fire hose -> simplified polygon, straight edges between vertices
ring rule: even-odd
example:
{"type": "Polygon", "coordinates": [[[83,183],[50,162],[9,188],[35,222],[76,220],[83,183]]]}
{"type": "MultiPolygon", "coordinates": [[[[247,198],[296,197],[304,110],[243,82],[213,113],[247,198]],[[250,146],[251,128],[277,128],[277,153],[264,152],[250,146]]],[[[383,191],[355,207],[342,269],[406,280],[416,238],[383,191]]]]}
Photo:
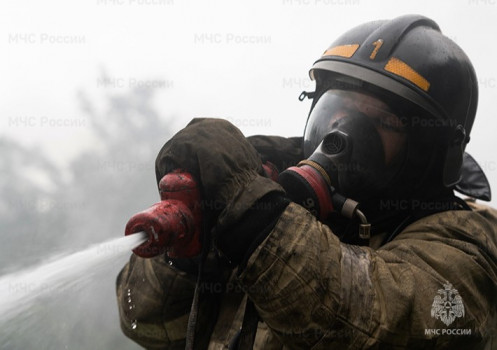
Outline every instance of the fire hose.
{"type": "MultiPolygon", "coordinates": [[[[165,253],[171,258],[187,258],[197,256],[201,251],[202,210],[200,189],[194,177],[188,172],[178,169],[165,175],[159,182],[160,202],[156,203],[149,208],[132,216],[125,227],[125,235],[129,235],[139,232],[145,232],[148,237],[147,241],[133,250],[136,255],[145,258],[150,258],[165,253]]],[[[281,184],[292,201],[303,206],[319,219],[325,219],[333,210],[349,218],[357,217],[360,223],[359,228],[359,236],[364,239],[369,239],[370,226],[364,215],[358,208],[358,203],[339,194],[335,191],[321,166],[315,162],[307,160],[287,169],[278,175],[274,166],[270,163],[263,164],[267,176],[281,184]]]]}

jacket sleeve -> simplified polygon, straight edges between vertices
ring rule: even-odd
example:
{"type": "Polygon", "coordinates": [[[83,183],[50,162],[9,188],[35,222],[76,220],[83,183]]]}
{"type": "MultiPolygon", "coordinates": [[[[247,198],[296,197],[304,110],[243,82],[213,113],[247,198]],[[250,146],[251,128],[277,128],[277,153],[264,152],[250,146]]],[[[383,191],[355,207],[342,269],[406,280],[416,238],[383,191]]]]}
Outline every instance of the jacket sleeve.
{"type": "MultiPolygon", "coordinates": [[[[496,217],[489,218],[477,212],[447,212],[431,216],[409,226],[393,241],[376,251],[370,248],[342,244],[328,227],[319,222],[302,207],[291,203],[283,213],[270,234],[254,252],[240,276],[261,317],[288,348],[324,349],[401,348],[483,348],[495,340],[497,289],[496,217]],[[459,315],[447,327],[433,311],[437,295],[444,296],[444,289],[455,289],[446,298],[459,302],[459,315]],[[461,316],[460,303],[465,307],[461,316]]],[[[493,343],[488,348],[494,348],[497,344],[493,343]]]]}
{"type": "MultiPolygon", "coordinates": [[[[151,349],[175,349],[184,348],[187,324],[195,286],[195,278],[192,273],[185,273],[184,265],[177,269],[170,266],[164,256],[148,259],[143,259],[134,255],[120,273],[117,279],[117,293],[122,330],[129,337],[144,347],[151,349]]],[[[259,153],[264,161],[272,161],[280,170],[299,161],[301,157],[300,138],[286,138],[274,136],[253,136],[248,139],[259,153]]],[[[197,329],[201,330],[201,334],[196,335],[196,344],[209,342],[210,330],[214,326],[219,300],[219,293],[203,293],[200,305],[198,325],[197,329]]],[[[214,267],[212,274],[212,279],[215,286],[221,285],[225,279],[225,273],[214,267]]],[[[160,169],[164,155],[161,149],[156,160],[156,178],[159,183],[164,169],[160,169]]],[[[216,291],[218,288],[209,288],[216,291]]]]}
{"type": "MultiPolygon", "coordinates": [[[[125,335],[147,349],[184,349],[187,325],[195,287],[195,277],[172,267],[164,256],[147,259],[141,258],[133,254],[129,262],[118,275],[116,283],[117,296],[121,327],[125,335]]],[[[202,331],[195,335],[197,341],[201,344],[207,344],[210,333],[203,331],[214,325],[212,321],[215,303],[206,295],[200,302],[199,318],[198,322],[202,331]]]]}

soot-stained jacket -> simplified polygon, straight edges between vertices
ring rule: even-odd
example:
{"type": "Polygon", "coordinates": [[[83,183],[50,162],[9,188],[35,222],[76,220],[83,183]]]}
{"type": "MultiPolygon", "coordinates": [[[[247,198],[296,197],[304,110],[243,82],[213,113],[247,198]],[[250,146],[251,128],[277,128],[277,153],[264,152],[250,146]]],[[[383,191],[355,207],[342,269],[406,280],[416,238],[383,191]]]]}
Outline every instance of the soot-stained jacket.
{"type": "MultiPolygon", "coordinates": [[[[254,251],[241,271],[224,270],[201,285],[201,297],[195,345],[200,349],[230,349],[239,335],[247,297],[252,301],[260,317],[254,348],[261,349],[497,349],[497,211],[484,205],[469,203],[472,210],[445,211],[424,217],[405,227],[393,240],[383,245],[380,235],[373,236],[368,247],[342,243],[329,227],[316,220],[307,210],[292,202],[284,211],[268,236],[254,251]]],[[[147,349],[184,349],[186,330],[196,281],[195,270],[169,260],[164,255],[147,260],[133,255],[117,278],[117,293],[122,329],[127,336],[147,349]]],[[[298,162],[302,157],[299,138],[259,137],[248,138],[265,160],[270,160],[281,170],[298,162]]]]}

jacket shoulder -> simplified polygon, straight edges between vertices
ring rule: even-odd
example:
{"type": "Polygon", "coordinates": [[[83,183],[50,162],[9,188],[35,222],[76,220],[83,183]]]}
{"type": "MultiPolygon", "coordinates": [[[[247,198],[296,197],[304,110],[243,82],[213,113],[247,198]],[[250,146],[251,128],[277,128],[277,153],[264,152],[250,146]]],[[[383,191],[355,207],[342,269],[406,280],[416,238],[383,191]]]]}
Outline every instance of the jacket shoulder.
{"type": "Polygon", "coordinates": [[[474,213],[476,213],[490,222],[494,224],[492,225],[497,225],[497,209],[494,208],[476,201],[469,201],[466,203],[470,206],[474,213]]]}
{"type": "Polygon", "coordinates": [[[409,225],[403,232],[419,231],[430,227],[439,231],[444,231],[448,230],[452,232],[456,231],[460,233],[466,233],[472,235],[483,233],[491,236],[497,239],[497,209],[491,207],[480,203],[472,202],[467,202],[472,210],[445,211],[425,217],[409,225]]]}
{"type": "Polygon", "coordinates": [[[440,242],[446,245],[465,251],[466,253],[478,251],[478,255],[482,254],[492,260],[497,261],[497,210],[489,206],[480,203],[468,202],[472,210],[450,211],[442,212],[428,216],[417,221],[406,227],[392,242],[400,242],[405,239],[426,240],[436,242],[440,242]]]}

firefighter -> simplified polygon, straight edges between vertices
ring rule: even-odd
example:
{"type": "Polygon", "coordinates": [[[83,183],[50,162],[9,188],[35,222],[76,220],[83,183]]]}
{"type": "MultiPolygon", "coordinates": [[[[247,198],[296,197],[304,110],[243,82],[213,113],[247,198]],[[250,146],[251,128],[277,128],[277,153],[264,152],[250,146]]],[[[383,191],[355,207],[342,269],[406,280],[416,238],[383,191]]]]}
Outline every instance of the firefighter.
{"type": "Polygon", "coordinates": [[[171,259],[165,254],[147,260],[133,255],[117,278],[117,292],[123,333],[147,349],[182,349],[186,346],[201,349],[365,349],[369,348],[402,349],[497,349],[497,211],[478,203],[474,199],[490,200],[489,184],[477,163],[465,151],[477,109],[477,78],[469,59],[457,45],[443,35],[435,22],[420,15],[408,15],[389,20],[365,23],[341,35],[314,64],[309,74],[316,83],[316,91],[302,95],[313,99],[303,138],[290,138],[255,136],[247,138],[229,122],[219,119],[195,119],[166,143],[156,159],[157,180],[178,168],[192,173],[200,185],[203,204],[203,256],[186,259],[171,259]],[[266,163],[280,171],[279,182],[269,178],[266,163]],[[463,201],[453,191],[458,191],[472,199],[463,201]]]}

